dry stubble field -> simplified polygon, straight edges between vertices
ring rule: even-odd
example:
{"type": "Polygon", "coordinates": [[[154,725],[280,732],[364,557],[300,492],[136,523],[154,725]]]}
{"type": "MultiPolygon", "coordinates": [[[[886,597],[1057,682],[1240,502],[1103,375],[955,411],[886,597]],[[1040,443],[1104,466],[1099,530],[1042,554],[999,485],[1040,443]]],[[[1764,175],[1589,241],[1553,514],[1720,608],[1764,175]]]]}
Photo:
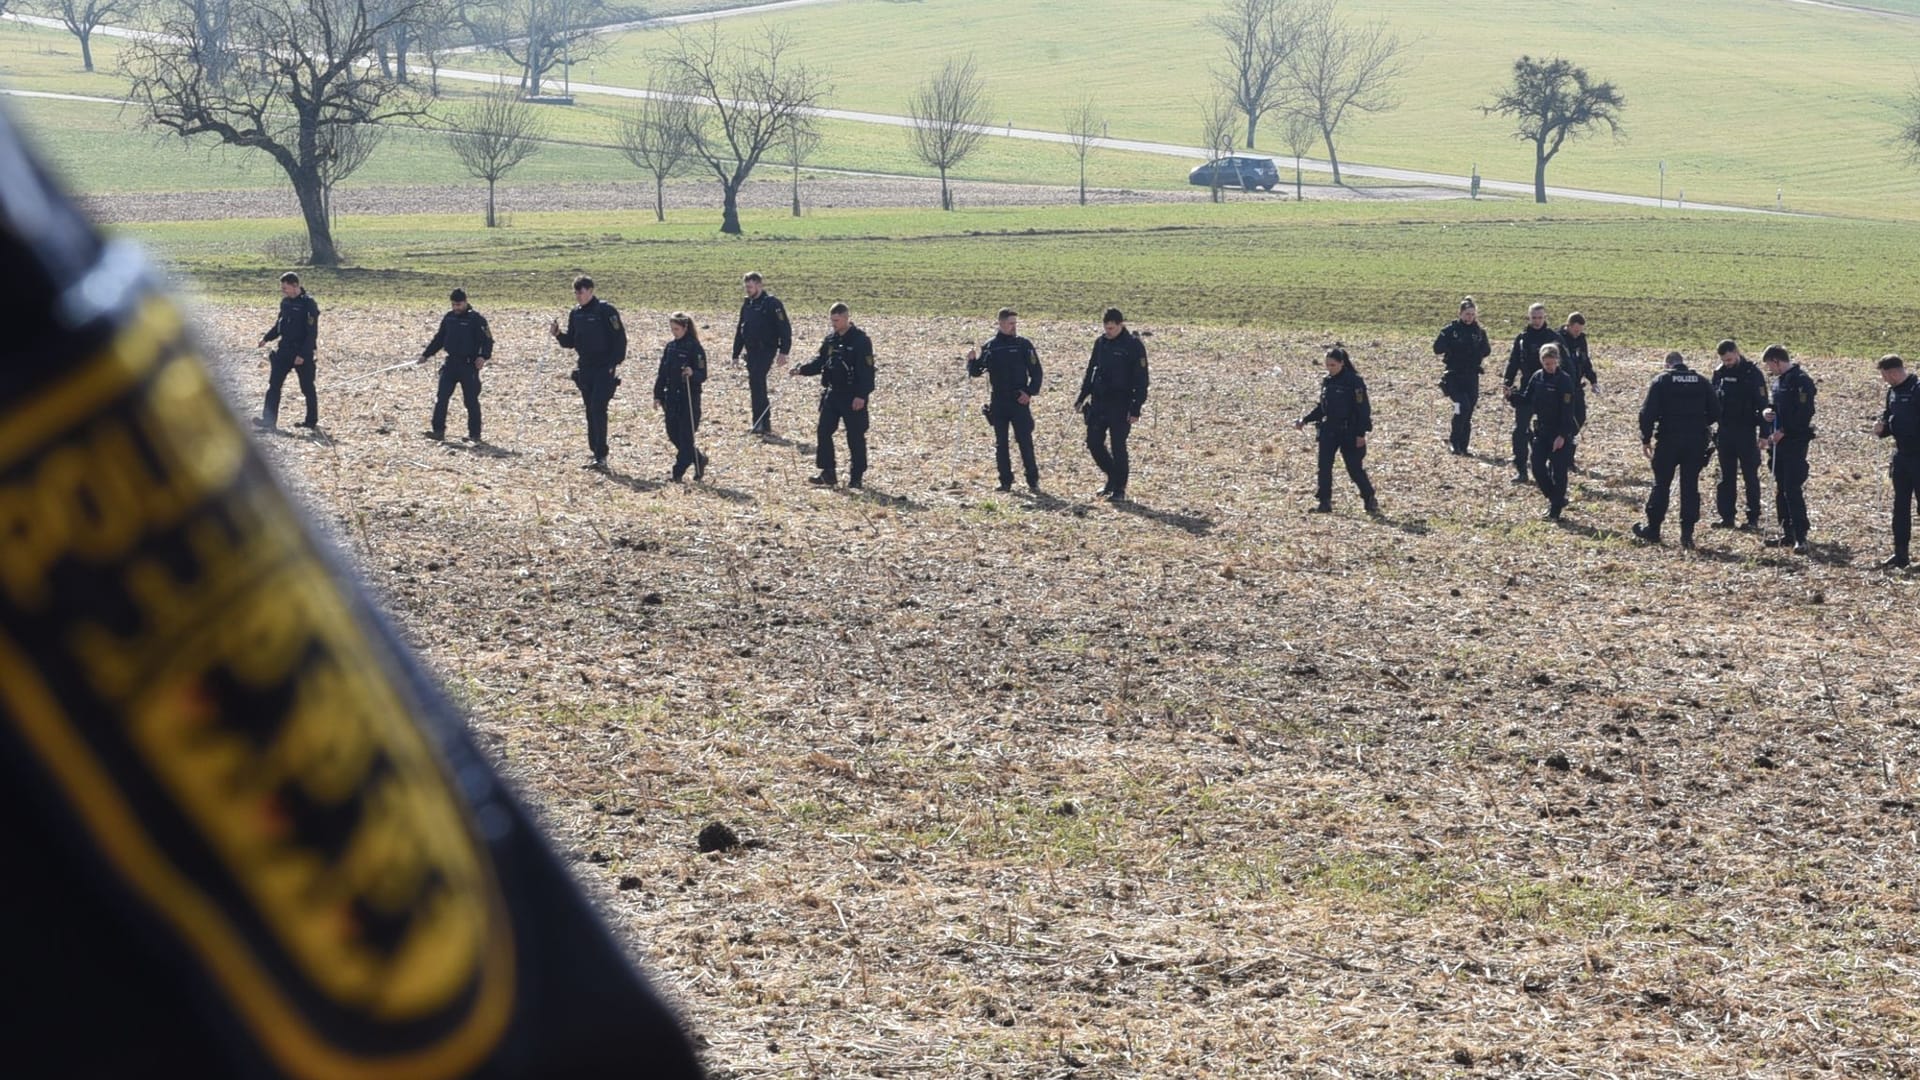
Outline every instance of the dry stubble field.
{"type": "MultiPolygon", "coordinates": [[[[1031,325],[1053,382],[1037,403],[1046,497],[995,494],[981,386],[959,387],[955,357],[985,325],[896,318],[866,320],[882,358],[868,494],[807,490],[810,390],[784,382],[775,421],[798,444],[749,442],[743,378],[720,362],[706,401],[709,484],[662,485],[671,458],[644,393],[665,320],[630,306],[636,357],[614,408],[614,477],[588,474],[574,389],[536,331],[547,313],[490,312],[502,345],[485,394],[493,453],[423,439],[433,367],[341,384],[418,349],[432,327],[331,311],[323,327],[324,438],[268,438],[267,453],[347,547],[653,976],[682,1007],[717,1077],[1135,1077],[1916,1074],[1918,682],[1913,671],[1915,581],[1869,570],[1887,549],[1882,447],[1860,432],[1878,408],[1870,364],[1816,359],[1824,397],[1811,486],[1816,556],[1774,556],[1749,535],[1704,532],[1699,553],[1636,550],[1624,536],[1646,488],[1631,418],[1659,354],[1597,347],[1603,385],[1566,522],[1543,524],[1536,492],[1507,484],[1505,409],[1490,401],[1471,461],[1449,458],[1424,340],[1349,342],[1377,400],[1372,465],[1387,517],[1369,521],[1342,487],[1333,518],[1310,519],[1311,440],[1287,427],[1315,394],[1318,339],[1148,326],[1156,389],[1135,439],[1135,508],[1088,503],[1098,482],[1068,408],[1092,327],[1031,325]],[[713,820],[737,830],[744,847],[703,856],[694,836],[713,820]]],[[[210,309],[210,352],[249,415],[265,373],[250,345],[271,313],[210,309]]],[[[723,354],[729,313],[702,315],[723,354]]]]}

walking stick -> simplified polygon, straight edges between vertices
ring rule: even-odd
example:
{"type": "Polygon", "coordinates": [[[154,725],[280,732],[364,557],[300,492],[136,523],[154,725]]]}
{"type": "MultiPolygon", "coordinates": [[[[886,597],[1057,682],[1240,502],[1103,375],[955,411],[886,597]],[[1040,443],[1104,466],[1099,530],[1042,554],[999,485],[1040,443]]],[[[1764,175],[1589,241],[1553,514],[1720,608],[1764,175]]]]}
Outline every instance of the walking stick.
{"type": "Polygon", "coordinates": [[[688,428],[689,442],[693,446],[695,458],[695,481],[704,481],[706,462],[706,456],[699,451],[697,443],[697,425],[691,389],[690,374],[683,366],[683,385],[687,410],[685,420],[688,428]]]}
{"type": "Polygon", "coordinates": [[[340,384],[341,389],[352,387],[390,372],[405,368],[418,366],[424,361],[417,357],[411,360],[387,366],[354,378],[340,384]]]}

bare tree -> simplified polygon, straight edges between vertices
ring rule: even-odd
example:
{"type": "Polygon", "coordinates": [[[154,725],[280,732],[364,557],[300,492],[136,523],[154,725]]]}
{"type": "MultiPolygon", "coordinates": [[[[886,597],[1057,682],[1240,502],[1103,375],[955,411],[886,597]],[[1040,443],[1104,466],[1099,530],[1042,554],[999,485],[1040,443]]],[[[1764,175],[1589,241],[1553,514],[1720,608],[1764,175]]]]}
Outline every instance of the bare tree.
{"type": "Polygon", "coordinates": [[[611,44],[611,37],[594,33],[596,27],[638,16],[638,11],[602,0],[467,0],[455,10],[453,17],[469,30],[475,41],[505,56],[520,71],[520,86],[528,96],[540,95],[545,80],[561,65],[584,62],[602,54],[611,44]]]}
{"type": "Polygon", "coordinates": [[[1105,122],[1091,96],[1087,96],[1065,114],[1066,133],[1078,164],[1079,178],[1079,204],[1085,206],[1087,202],[1087,186],[1086,182],[1087,162],[1091,151],[1105,126],[1105,122]]]}
{"type": "Polygon", "coordinates": [[[1546,203],[1546,167],[1567,141],[1578,138],[1603,125],[1617,139],[1621,130],[1619,115],[1625,104],[1624,95],[1610,82],[1594,82],[1585,70],[1564,59],[1538,60],[1524,55],[1514,62],[1512,83],[1500,90],[1493,104],[1481,107],[1482,115],[1505,114],[1515,120],[1515,138],[1535,143],[1535,202],[1546,203]]]}
{"type": "Polygon", "coordinates": [[[1226,0],[1223,9],[1206,20],[1208,26],[1223,39],[1222,66],[1214,68],[1213,75],[1233,107],[1246,117],[1246,147],[1254,148],[1259,122],[1282,103],[1286,90],[1283,68],[1299,42],[1300,26],[1297,0],[1226,0]]]}
{"type": "Polygon", "coordinates": [[[1895,145],[1902,150],[1909,165],[1920,166],[1920,79],[1909,88],[1906,100],[1902,103],[1900,116],[1902,127],[1895,139],[1895,145]]]}
{"type": "Polygon", "coordinates": [[[539,150],[545,127],[534,106],[521,98],[513,88],[502,86],[457,115],[455,128],[447,136],[450,147],[470,176],[488,182],[485,224],[487,228],[496,227],[495,188],[500,179],[539,150]]]}
{"type": "Polygon", "coordinates": [[[215,84],[224,79],[234,59],[230,39],[233,17],[233,0],[183,0],[196,28],[196,37],[203,47],[199,60],[209,80],[215,84]]]}
{"type": "MultiPolygon", "coordinates": [[[[1202,105],[1202,139],[1208,155],[1210,164],[1233,154],[1234,135],[1237,128],[1237,112],[1232,100],[1223,93],[1217,93],[1202,105]]],[[[1217,203],[1225,201],[1220,168],[1212,168],[1210,172],[1210,192],[1212,201],[1217,203]]]]}
{"type": "Polygon", "coordinates": [[[792,216],[797,217],[803,216],[800,197],[800,175],[802,165],[818,148],[823,138],[818,126],[810,117],[804,117],[789,128],[786,143],[791,171],[792,189],[792,216]]]}
{"type": "Polygon", "coordinates": [[[1404,74],[1403,45],[1387,28],[1384,20],[1360,26],[1350,25],[1340,17],[1337,0],[1312,0],[1311,5],[1302,12],[1300,45],[1286,60],[1286,79],[1294,109],[1312,118],[1326,147],[1335,185],[1343,183],[1335,140],[1336,132],[1351,113],[1379,113],[1399,104],[1391,86],[1404,74]]]}
{"type": "Polygon", "coordinates": [[[671,93],[659,93],[650,83],[646,96],[621,118],[619,144],[623,154],[634,166],[653,178],[656,191],[656,221],[664,222],[664,185],[667,179],[684,172],[690,162],[692,105],[684,96],[671,93]]]}
{"type": "Polygon", "coordinates": [[[907,105],[912,124],[909,130],[909,147],[918,159],[939,172],[941,183],[941,207],[950,212],[954,207],[947,176],[976,151],[986,136],[991,107],[971,54],[964,60],[950,59],[912,94],[907,105]]]}
{"type": "Polygon", "coordinates": [[[91,51],[91,38],[98,28],[116,18],[125,18],[134,8],[133,0],[51,0],[45,8],[52,16],[59,19],[65,27],[79,42],[82,54],[84,72],[93,72],[95,67],[91,51]]]}
{"type": "Polygon", "coordinates": [[[426,100],[380,73],[370,61],[375,45],[396,22],[418,18],[423,0],[397,0],[377,18],[364,0],[233,0],[226,51],[246,61],[231,63],[223,77],[210,77],[205,58],[223,48],[205,40],[191,0],[157,0],[154,33],[129,39],[123,53],[130,82],[128,93],[151,125],[184,137],[208,136],[229,145],[259,150],[273,159],[288,176],[300,204],[309,239],[311,264],[336,266],[340,259],[325,212],[322,176],[330,128],[389,122],[417,122],[425,117],[426,100]]]}
{"type": "Polygon", "coordinates": [[[1298,112],[1289,112],[1285,118],[1285,144],[1296,161],[1296,201],[1304,201],[1302,160],[1305,154],[1320,137],[1317,123],[1308,115],[1298,112]]]}
{"type": "Polygon", "coordinates": [[[363,166],[384,138],[386,128],[372,123],[347,126],[324,128],[321,133],[321,152],[319,158],[323,211],[331,228],[338,228],[331,195],[335,186],[363,166]]]}
{"type": "Polygon", "coordinates": [[[769,25],[758,37],[724,45],[716,27],[709,22],[704,33],[679,32],[671,48],[655,58],[669,72],[669,82],[697,103],[688,126],[693,154],[710,169],[723,188],[723,233],[741,234],[737,204],[739,191],[766,153],[783,142],[794,124],[806,121],[825,98],[830,87],[824,75],[790,58],[792,39],[784,32],[769,25]]]}

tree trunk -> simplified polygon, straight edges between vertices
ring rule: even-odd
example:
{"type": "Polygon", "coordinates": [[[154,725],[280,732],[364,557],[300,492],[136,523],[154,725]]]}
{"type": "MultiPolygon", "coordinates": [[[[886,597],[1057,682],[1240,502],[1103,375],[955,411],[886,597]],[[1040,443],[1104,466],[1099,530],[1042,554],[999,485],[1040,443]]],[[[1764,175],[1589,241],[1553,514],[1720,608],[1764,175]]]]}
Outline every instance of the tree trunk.
{"type": "Polygon", "coordinates": [[[485,226],[490,229],[496,227],[495,194],[496,181],[492,178],[488,178],[488,191],[485,221],[485,226]]]}
{"type": "Polygon", "coordinates": [[[1086,188],[1086,166],[1084,153],[1080,161],[1079,192],[1079,205],[1084,206],[1087,204],[1086,188]]]}
{"type": "Polygon", "coordinates": [[[743,231],[740,223],[737,205],[737,197],[740,181],[735,181],[723,183],[724,191],[722,233],[732,235],[741,235],[743,231]]]}
{"type": "Polygon", "coordinates": [[[1255,138],[1258,119],[1257,115],[1249,113],[1248,118],[1247,129],[1246,148],[1250,150],[1255,148],[1255,138]]]}
{"type": "Polygon", "coordinates": [[[953,207],[948,185],[946,168],[943,164],[940,168],[941,190],[941,203],[943,211],[951,211],[953,207]]]}
{"type": "Polygon", "coordinates": [[[376,55],[379,68],[383,77],[392,80],[393,74],[388,49],[384,43],[376,47],[376,55]]]}
{"type": "Polygon", "coordinates": [[[91,28],[77,34],[82,51],[84,71],[90,73],[95,70],[90,48],[91,28]]]}
{"type": "Polygon", "coordinates": [[[656,221],[664,223],[664,177],[656,174],[656,221]]]}
{"type": "Polygon", "coordinates": [[[340,261],[325,209],[322,187],[317,169],[296,167],[288,170],[308,233],[310,250],[309,265],[320,267],[336,267],[340,261]]]}
{"type": "Polygon", "coordinates": [[[1548,158],[1545,153],[1543,144],[1536,144],[1535,195],[1536,204],[1543,204],[1547,202],[1545,177],[1548,158]]]}
{"type": "Polygon", "coordinates": [[[1296,157],[1296,201],[1303,201],[1303,175],[1302,164],[1300,158],[1296,157]]]}
{"type": "Polygon", "coordinates": [[[802,216],[802,211],[800,199],[800,170],[797,160],[792,169],[792,216],[798,218],[802,216]]]}
{"type": "Polygon", "coordinates": [[[1344,186],[1340,171],[1340,167],[1331,132],[1323,127],[1323,139],[1328,151],[1328,155],[1334,184],[1338,186],[1344,186]]]}

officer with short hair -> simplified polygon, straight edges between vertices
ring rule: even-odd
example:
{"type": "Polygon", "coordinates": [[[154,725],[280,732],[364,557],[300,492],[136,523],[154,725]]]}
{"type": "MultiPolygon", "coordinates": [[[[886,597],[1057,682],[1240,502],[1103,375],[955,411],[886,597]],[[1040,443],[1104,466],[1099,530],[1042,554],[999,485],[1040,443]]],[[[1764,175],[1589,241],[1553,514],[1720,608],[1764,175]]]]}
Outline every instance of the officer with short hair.
{"type": "Polygon", "coordinates": [[[1295,431],[1310,423],[1317,424],[1318,459],[1317,464],[1317,504],[1309,513],[1331,513],[1332,466],[1336,453],[1342,459],[1349,476],[1361,495],[1367,514],[1379,514],[1375,489],[1363,466],[1368,436],[1371,430],[1371,408],[1365,383],[1353,367],[1346,349],[1337,343],[1326,351],[1324,361],[1327,374],[1321,383],[1321,396],[1315,408],[1295,423],[1295,431]]]}
{"type": "Polygon", "coordinates": [[[851,323],[849,307],[844,303],[835,303],[830,310],[832,332],[824,338],[815,360],[789,369],[792,376],[821,376],[822,386],[817,427],[816,462],[821,472],[808,480],[815,486],[833,487],[838,481],[833,436],[844,423],[850,461],[849,488],[861,489],[868,462],[866,438],[870,423],[869,399],[875,387],[875,360],[869,335],[851,323]]]}
{"type": "Polygon", "coordinates": [[[1442,329],[1434,341],[1433,352],[1442,358],[1444,367],[1440,390],[1454,405],[1448,446],[1454,455],[1467,455],[1472,431],[1472,419],[1480,395],[1479,378],[1484,372],[1483,362],[1491,353],[1491,344],[1485,329],[1477,322],[1477,305],[1470,295],[1460,302],[1458,318],[1442,329]]]}
{"type": "Polygon", "coordinates": [[[1039,473],[1033,441],[1034,422],[1031,409],[1031,399],[1041,391],[1043,372],[1036,350],[1029,340],[1017,334],[1017,312],[1010,307],[999,310],[997,334],[979,349],[970,349],[967,355],[969,377],[989,376],[991,398],[985,410],[996,436],[996,458],[1000,491],[1011,491],[1013,477],[1009,436],[1010,429],[1019,447],[1029,490],[1039,491],[1039,473]]]}
{"type": "Polygon", "coordinates": [[[772,432],[767,376],[774,364],[787,362],[792,342],[790,321],[782,302],[764,287],[762,274],[749,271],[742,279],[745,295],[740,310],[732,347],[732,357],[737,362],[744,357],[749,377],[752,414],[750,433],[769,436],[772,432]]]}
{"type": "Polygon", "coordinates": [[[480,371],[491,358],[493,340],[487,320],[471,307],[464,289],[455,288],[450,293],[451,310],[444,314],[436,334],[420,355],[422,363],[444,349],[448,356],[438,372],[438,387],[429,436],[437,441],[444,438],[449,402],[456,385],[461,391],[467,417],[468,441],[478,445],[482,440],[481,388],[480,371]]]}
{"type": "Polygon", "coordinates": [[[1644,454],[1651,460],[1654,472],[1653,487],[1645,506],[1646,524],[1634,523],[1632,533],[1642,541],[1659,544],[1669,501],[1669,492],[1677,468],[1681,482],[1680,515],[1682,548],[1694,547],[1694,527],[1700,515],[1699,474],[1708,459],[1711,445],[1710,427],[1721,417],[1721,403],[1710,382],[1687,367],[1683,354],[1673,351],[1665,358],[1666,369],[1652,381],[1639,415],[1644,454]]]}
{"type": "Polygon", "coordinates": [[[569,314],[568,330],[562,332],[556,319],[550,321],[550,333],[562,348],[576,350],[577,366],[571,377],[581,392],[586,416],[589,445],[594,459],[583,467],[603,472],[607,470],[608,446],[608,406],[621,382],[616,373],[618,365],[624,361],[627,347],[627,336],[619,314],[613,306],[597,298],[593,279],[582,274],[572,282],[577,306],[569,314]]]}
{"type": "Polygon", "coordinates": [[[318,421],[316,378],[317,323],[320,312],[317,304],[305,289],[296,273],[286,272],[280,278],[282,297],[276,322],[260,339],[260,347],[279,341],[269,356],[270,374],[261,417],[254,419],[255,427],[264,430],[276,430],[283,383],[288,373],[294,372],[305,403],[305,417],[297,426],[316,430],[318,421]]]}
{"type": "MultiPolygon", "coordinates": [[[[1542,368],[1541,351],[1548,345],[1554,345],[1558,352],[1558,333],[1547,325],[1546,306],[1536,302],[1529,308],[1528,325],[1514,338],[1504,376],[1505,396],[1516,412],[1512,435],[1512,450],[1515,473],[1512,483],[1523,484],[1528,482],[1529,421],[1533,419],[1528,395],[1519,389],[1530,383],[1532,375],[1542,368]]],[[[1573,434],[1569,434],[1566,451],[1569,455],[1573,434]]]]}
{"type": "MultiPolygon", "coordinates": [[[[1569,315],[1566,322],[1556,333],[1556,342],[1560,347],[1563,367],[1574,382],[1576,415],[1578,428],[1583,432],[1588,420],[1587,388],[1591,386],[1597,393],[1597,375],[1590,356],[1590,341],[1586,333],[1586,320],[1583,314],[1576,311],[1569,315]]],[[[1569,471],[1577,473],[1581,471],[1577,464],[1578,440],[1577,434],[1569,458],[1569,471]]]]}
{"type": "Polygon", "coordinates": [[[1533,422],[1531,460],[1534,481],[1548,500],[1548,509],[1542,516],[1548,520],[1558,521],[1568,500],[1568,462],[1573,438],[1578,428],[1574,402],[1574,390],[1571,378],[1559,365],[1559,345],[1548,342],[1540,347],[1537,357],[1541,367],[1530,376],[1519,394],[1519,401],[1533,422]]]}
{"type": "Polygon", "coordinates": [[[1781,534],[1764,542],[1767,547],[1791,547],[1796,554],[1807,554],[1810,522],[1803,488],[1810,476],[1808,447],[1815,434],[1813,423],[1816,406],[1817,388],[1810,376],[1793,360],[1785,346],[1774,344],[1768,347],[1762,357],[1774,384],[1770,407],[1762,414],[1770,429],[1765,439],[1772,445],[1772,464],[1776,488],[1776,507],[1781,523],[1781,534]]]}
{"type": "Polygon", "coordinates": [[[1721,364],[1712,374],[1712,386],[1721,406],[1721,415],[1715,436],[1720,475],[1716,489],[1716,519],[1711,528],[1734,529],[1737,498],[1741,481],[1745,482],[1745,530],[1757,530],[1761,512],[1759,469],[1761,456],[1759,444],[1762,416],[1769,403],[1767,376],[1742,354],[1734,339],[1721,340],[1716,350],[1721,364]]]}
{"type": "Polygon", "coordinates": [[[1150,386],[1147,352],[1138,335],[1127,330],[1121,310],[1109,307],[1103,315],[1103,334],[1095,340],[1075,406],[1085,419],[1089,452],[1108,480],[1096,497],[1124,503],[1131,469],[1127,445],[1131,426],[1139,420],[1150,386]]]}
{"type": "Polygon", "coordinates": [[[1892,556],[1880,564],[1881,569],[1905,568],[1910,565],[1911,512],[1913,503],[1920,494],[1920,378],[1907,372],[1901,357],[1889,354],[1878,362],[1879,374],[1887,386],[1885,408],[1874,428],[1875,437],[1895,439],[1895,450],[1889,468],[1894,494],[1892,525],[1894,548],[1892,556]]]}

